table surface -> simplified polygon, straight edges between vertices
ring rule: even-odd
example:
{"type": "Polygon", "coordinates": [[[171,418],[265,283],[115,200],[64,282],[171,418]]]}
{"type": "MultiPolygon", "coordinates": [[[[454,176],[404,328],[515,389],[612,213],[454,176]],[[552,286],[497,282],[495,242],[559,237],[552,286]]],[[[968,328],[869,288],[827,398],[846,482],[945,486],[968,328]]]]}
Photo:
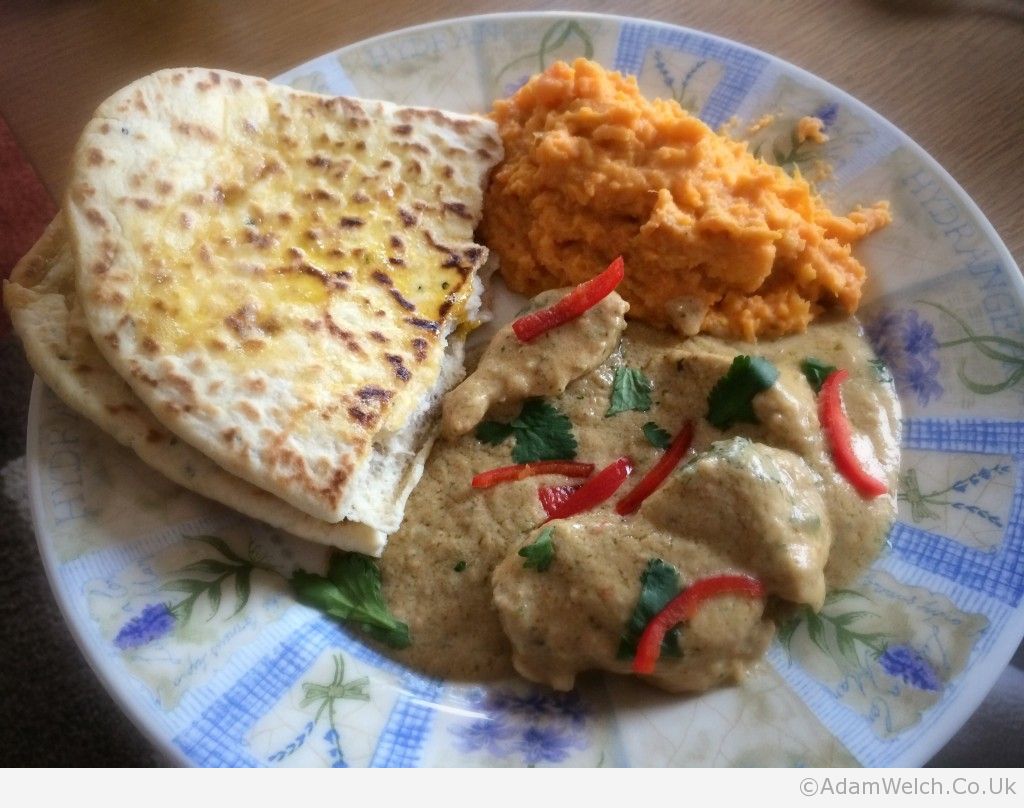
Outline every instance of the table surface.
{"type": "Polygon", "coordinates": [[[653,18],[717,34],[767,51],[808,70],[846,90],[893,122],[937,159],[980,206],[1021,266],[1024,262],[1024,219],[1019,210],[1024,180],[1024,118],[1018,105],[1024,93],[1024,0],[717,0],[711,3],[674,0],[545,3],[526,0],[447,0],[280,0],[220,2],[181,0],[171,3],[148,0],[60,2],[5,0],[0,9],[0,110],[55,199],[62,193],[71,148],[92,111],[108,94],[137,77],[162,67],[186,65],[214,66],[269,77],[321,53],[387,31],[432,20],[483,12],[567,8],[653,18]]]}
{"type": "MultiPolygon", "coordinates": [[[[60,200],[73,144],[95,107],[110,93],[135,78],[162,67],[197,64],[270,77],[321,53],[380,33],[433,20],[480,13],[558,8],[624,14],[679,24],[733,39],[781,57],[844,89],[893,122],[937,159],[976,201],[1009,248],[1018,265],[1024,265],[1024,218],[1020,211],[1024,178],[1024,118],[1019,105],[1024,93],[1024,0],[714,0],[637,0],[613,2],[448,1],[440,0],[280,0],[216,2],[209,0],[90,0],[70,1],[6,0],[0,7],[0,112],[54,198],[60,200]]],[[[946,765],[970,763],[969,750],[963,746],[963,755],[947,755],[946,765]]],[[[28,396],[24,387],[4,394],[28,396]]]]}

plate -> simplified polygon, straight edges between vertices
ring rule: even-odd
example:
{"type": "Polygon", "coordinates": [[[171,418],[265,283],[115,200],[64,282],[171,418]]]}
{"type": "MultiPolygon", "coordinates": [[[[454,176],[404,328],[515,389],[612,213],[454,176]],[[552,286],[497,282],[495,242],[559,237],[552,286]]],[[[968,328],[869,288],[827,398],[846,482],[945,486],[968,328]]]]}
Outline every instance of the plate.
{"type": "Polygon", "coordinates": [[[28,427],[31,505],[43,560],[64,613],[89,662],[125,711],[172,762],[196,766],[920,765],[933,755],[980,703],[1024,635],[1023,485],[1024,476],[1024,286],[1013,260],[979,210],[947,174],[910,139],[869,109],[822,80],[761,52],[698,32],[651,22],[594,15],[526,14],[461,18],[388,34],[319,57],[278,77],[296,88],[480,112],[555,59],[584,55],[637,77],[645,95],[672,97],[713,126],[775,117],[748,139],[766,159],[810,169],[821,160],[832,167],[817,188],[838,209],[885,198],[891,200],[895,223],[864,242],[860,254],[873,275],[860,316],[877,351],[895,376],[906,418],[897,518],[883,555],[852,587],[832,595],[817,620],[790,625],[746,684],[691,698],[673,698],[623,678],[590,677],[574,692],[560,695],[517,680],[484,685],[433,680],[393,663],[338,625],[292,600],[279,570],[322,567],[323,549],[285,536],[173,486],[60,404],[37,380],[28,427]],[[797,118],[816,114],[830,137],[823,145],[795,144],[790,135],[797,118]]]}

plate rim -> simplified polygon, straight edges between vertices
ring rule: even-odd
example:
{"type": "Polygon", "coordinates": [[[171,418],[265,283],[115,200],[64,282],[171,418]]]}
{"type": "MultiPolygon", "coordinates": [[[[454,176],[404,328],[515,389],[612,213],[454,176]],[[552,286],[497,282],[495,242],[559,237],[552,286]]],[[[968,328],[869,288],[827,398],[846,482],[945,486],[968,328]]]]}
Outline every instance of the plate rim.
{"type": "Polygon", "coordinates": [[[146,739],[157,753],[178,767],[192,767],[196,765],[173,742],[151,718],[152,706],[144,703],[141,695],[133,688],[126,671],[118,670],[112,656],[103,654],[99,646],[88,637],[83,626],[79,622],[70,591],[60,585],[59,561],[56,549],[48,535],[44,541],[39,445],[42,401],[45,385],[39,375],[34,375],[31,388],[27,426],[26,456],[27,486],[31,517],[37,545],[51,592],[54,596],[63,619],[81,653],[104,689],[134,726],[146,739]]]}
{"type": "MultiPolygon", "coordinates": [[[[567,10],[498,12],[466,15],[437,19],[381,33],[316,54],[269,78],[271,82],[323,57],[365,47],[379,41],[439,27],[490,21],[556,18],[570,18],[649,26],[681,32],[755,54],[799,77],[801,81],[840,99],[844,104],[894,132],[902,142],[912,145],[916,156],[942,180],[971,215],[1007,272],[1017,299],[1024,304],[1024,275],[1004,241],[976,202],[957,181],[923,146],[893,122],[837,85],[785,59],[739,41],[688,26],[643,17],[567,10]]],[[[132,682],[129,672],[117,668],[113,655],[103,655],[81,625],[69,591],[60,585],[59,560],[51,539],[44,530],[39,446],[43,381],[36,375],[31,386],[26,441],[27,488],[33,529],[51,592],[56,600],[63,619],[82,655],[108,694],[159,755],[175,766],[192,767],[199,765],[175,745],[173,736],[163,731],[153,716],[154,705],[147,704],[132,682]]],[[[932,725],[929,730],[887,764],[891,767],[920,767],[929,761],[965,724],[989,694],[1024,639],[1024,605],[1018,603],[986,655],[990,664],[960,683],[959,693],[932,725]]]]}

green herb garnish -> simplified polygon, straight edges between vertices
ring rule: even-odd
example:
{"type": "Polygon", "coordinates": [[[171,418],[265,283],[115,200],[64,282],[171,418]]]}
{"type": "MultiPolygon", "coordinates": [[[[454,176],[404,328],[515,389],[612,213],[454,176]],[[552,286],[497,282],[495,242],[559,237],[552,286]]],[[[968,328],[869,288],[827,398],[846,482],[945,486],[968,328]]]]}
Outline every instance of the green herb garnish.
{"type": "Polygon", "coordinates": [[[526,559],[523,564],[524,568],[534,568],[539,572],[544,572],[549,568],[554,558],[555,548],[552,538],[554,527],[546,527],[537,537],[533,543],[525,546],[518,551],[518,555],[526,559]]]}
{"type": "Polygon", "coordinates": [[[514,434],[514,430],[510,424],[503,423],[495,421],[484,421],[477,426],[474,433],[476,438],[482,442],[491,445],[498,445],[514,434]]]}
{"type": "Polygon", "coordinates": [[[460,573],[467,568],[467,562],[464,560],[460,560],[453,566],[453,571],[460,573]]]}
{"type": "MultiPolygon", "coordinates": [[[[681,590],[678,572],[675,567],[657,558],[652,558],[648,563],[640,578],[640,595],[629,620],[621,637],[617,655],[619,659],[633,658],[636,653],[637,644],[646,626],[681,590]]],[[[661,647],[662,655],[681,657],[681,652],[678,646],[678,628],[674,628],[666,634],[661,647]]]]}
{"type": "Polygon", "coordinates": [[[770,388],[778,378],[779,373],[773,364],[764,358],[741,355],[734,359],[728,371],[716,384],[709,394],[707,420],[717,428],[723,430],[740,421],[757,424],[758,420],[752,406],[752,402],[755,395],[770,388]]]}
{"type": "Polygon", "coordinates": [[[826,378],[837,369],[834,365],[830,365],[814,357],[807,357],[801,362],[800,367],[808,382],[816,394],[819,393],[822,386],[826,378]]]}
{"type": "Polygon", "coordinates": [[[569,418],[553,406],[542,399],[532,398],[525,402],[517,418],[507,424],[494,421],[485,421],[478,425],[474,433],[478,440],[493,445],[499,444],[511,436],[516,440],[512,452],[512,458],[515,463],[527,463],[542,460],[570,460],[576,457],[577,445],[569,418]]]}
{"type": "Polygon", "coordinates": [[[618,367],[614,375],[609,407],[604,416],[609,417],[621,412],[633,410],[644,412],[650,410],[652,384],[649,378],[640,370],[627,367],[618,367]]]}
{"type": "Polygon", "coordinates": [[[410,644],[410,633],[407,625],[392,614],[384,601],[381,586],[381,574],[375,559],[356,553],[334,552],[329,561],[327,578],[298,569],[292,574],[291,585],[299,602],[317,609],[327,615],[359,629],[374,638],[394,648],[404,648],[410,644]]]}
{"type": "Polygon", "coordinates": [[[642,426],[642,430],[645,437],[652,446],[661,449],[667,449],[671,443],[672,437],[670,433],[659,426],[654,421],[649,421],[642,426]]]}

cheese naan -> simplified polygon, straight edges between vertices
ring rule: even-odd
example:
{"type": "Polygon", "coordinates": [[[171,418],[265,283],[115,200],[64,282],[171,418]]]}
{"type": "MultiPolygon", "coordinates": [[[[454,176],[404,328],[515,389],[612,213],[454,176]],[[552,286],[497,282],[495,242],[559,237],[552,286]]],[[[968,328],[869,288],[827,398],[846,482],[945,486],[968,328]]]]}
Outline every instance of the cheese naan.
{"type": "Polygon", "coordinates": [[[102,355],[164,426],[226,470],[321,520],[359,522],[389,533],[402,519],[397,495],[409,480],[410,463],[429,435],[443,359],[456,327],[468,319],[476,274],[487,253],[471,239],[481,212],[483,183],[502,150],[493,124],[482,118],[381,102],[314,95],[223,71],[175,68],[137,81],[101,104],[76,147],[65,210],[75,264],[78,297],[86,325],[102,355]]]}
{"type": "MultiPolygon", "coordinates": [[[[4,301],[15,331],[23,343],[29,363],[42,380],[64,403],[130,449],[147,464],[181,486],[297,536],[344,549],[378,556],[385,546],[385,532],[359,522],[344,521],[332,524],[312,517],[262,489],[226,471],[165,428],[100,354],[87,328],[75,288],[75,266],[61,214],[57,215],[38,242],[13,270],[9,281],[4,283],[4,301]]],[[[411,463],[402,485],[394,493],[394,505],[401,511],[418,478],[431,443],[428,437],[411,463]]],[[[450,350],[438,387],[450,386],[461,368],[461,350],[450,350]]]]}

